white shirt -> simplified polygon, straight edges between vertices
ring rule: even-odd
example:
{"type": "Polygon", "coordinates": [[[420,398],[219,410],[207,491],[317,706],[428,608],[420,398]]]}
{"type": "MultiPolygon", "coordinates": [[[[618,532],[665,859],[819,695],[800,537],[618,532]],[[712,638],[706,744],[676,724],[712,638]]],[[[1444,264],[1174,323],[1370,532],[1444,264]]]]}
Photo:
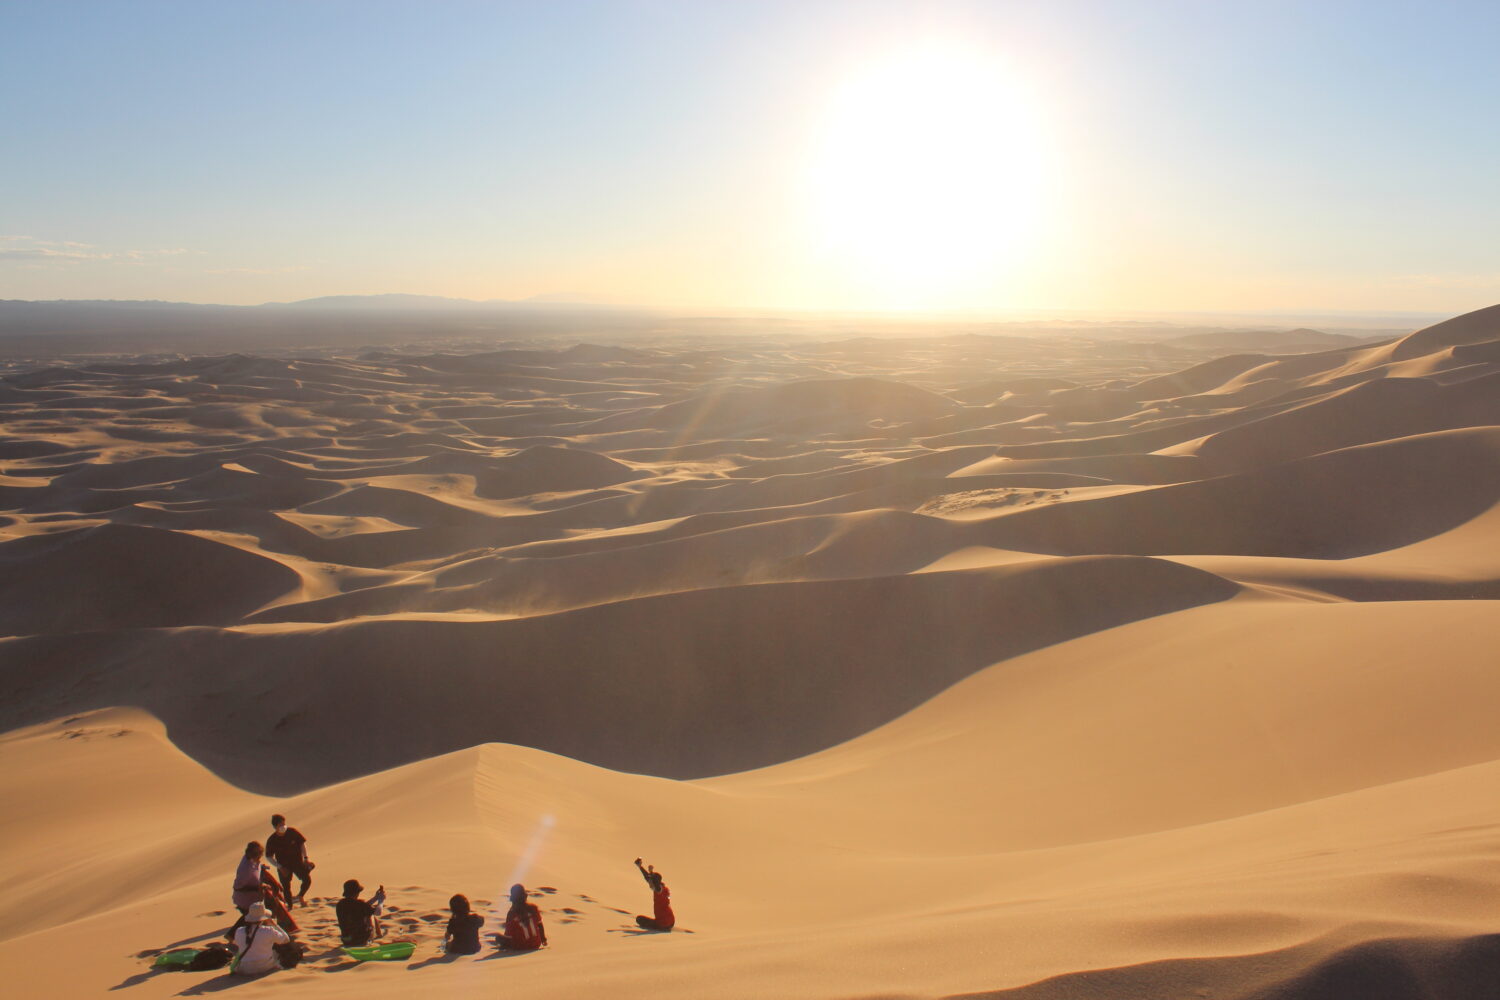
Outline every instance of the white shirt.
{"type": "Polygon", "coordinates": [[[273,922],[266,922],[259,925],[258,930],[248,926],[242,926],[235,931],[234,942],[241,957],[235,970],[237,974],[248,976],[258,975],[281,968],[279,960],[273,949],[273,944],[290,942],[290,937],[273,922]],[[253,929],[254,933],[247,952],[246,943],[253,929]]]}

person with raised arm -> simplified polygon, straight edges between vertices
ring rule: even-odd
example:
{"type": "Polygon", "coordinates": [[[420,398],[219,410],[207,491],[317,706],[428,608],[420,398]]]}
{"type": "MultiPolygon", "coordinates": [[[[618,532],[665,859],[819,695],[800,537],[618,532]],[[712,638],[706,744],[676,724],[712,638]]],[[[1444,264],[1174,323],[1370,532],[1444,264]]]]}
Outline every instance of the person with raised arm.
{"type": "Polygon", "coordinates": [[[653,931],[671,931],[675,924],[675,915],[671,906],[671,895],[669,887],[664,883],[663,876],[655,870],[653,866],[643,866],[642,859],[638,857],[634,863],[651,889],[653,898],[653,917],[638,915],[636,919],[637,925],[643,929],[653,931]]]}
{"type": "Polygon", "coordinates": [[[382,884],[369,901],[358,898],[364,887],[356,879],[347,879],[343,887],[343,898],[339,900],[335,907],[342,943],[345,947],[364,947],[384,933],[379,920],[386,896],[382,884]]]}

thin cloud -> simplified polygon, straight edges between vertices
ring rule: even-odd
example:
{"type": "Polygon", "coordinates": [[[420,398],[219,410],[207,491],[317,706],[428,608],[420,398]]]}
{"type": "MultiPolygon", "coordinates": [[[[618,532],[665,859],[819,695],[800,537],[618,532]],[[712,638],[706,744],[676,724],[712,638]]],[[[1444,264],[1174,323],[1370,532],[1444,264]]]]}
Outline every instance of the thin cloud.
{"type": "Polygon", "coordinates": [[[40,240],[33,237],[20,235],[3,235],[0,239],[8,243],[26,244],[19,246],[0,246],[0,262],[47,262],[59,264],[87,261],[108,261],[126,264],[146,264],[166,258],[195,252],[185,248],[133,249],[118,251],[99,250],[95,244],[77,241],[40,240]]]}
{"type": "Polygon", "coordinates": [[[122,255],[131,259],[138,260],[164,256],[174,256],[189,253],[188,249],[180,248],[170,249],[132,250],[124,251],[122,255]]]}
{"type": "Polygon", "coordinates": [[[0,261],[28,261],[41,260],[45,261],[96,260],[108,259],[114,255],[87,253],[76,250],[62,250],[41,246],[23,248],[0,248],[0,261]]]}
{"type": "Polygon", "coordinates": [[[250,275],[268,275],[292,273],[310,270],[310,265],[287,265],[274,267],[231,267],[206,269],[204,273],[216,275],[233,275],[237,274],[250,275]]]}

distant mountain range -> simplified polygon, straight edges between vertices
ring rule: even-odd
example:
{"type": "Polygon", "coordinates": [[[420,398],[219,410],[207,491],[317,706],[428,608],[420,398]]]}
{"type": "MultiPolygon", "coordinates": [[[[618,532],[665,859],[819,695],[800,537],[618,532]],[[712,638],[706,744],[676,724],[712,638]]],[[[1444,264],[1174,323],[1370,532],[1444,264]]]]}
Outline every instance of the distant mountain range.
{"type": "Polygon", "coordinates": [[[620,308],[600,302],[589,296],[579,293],[548,293],[517,300],[499,299],[476,300],[450,297],[399,293],[369,295],[330,295],[284,303],[267,303],[261,308],[301,308],[367,310],[485,310],[538,307],[620,308]]]}

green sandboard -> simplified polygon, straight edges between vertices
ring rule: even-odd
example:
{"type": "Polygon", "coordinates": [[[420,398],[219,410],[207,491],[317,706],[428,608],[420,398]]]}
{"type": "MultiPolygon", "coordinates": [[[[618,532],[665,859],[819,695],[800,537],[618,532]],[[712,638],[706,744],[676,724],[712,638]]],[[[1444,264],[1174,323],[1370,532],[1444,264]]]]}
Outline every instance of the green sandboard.
{"type": "Polygon", "coordinates": [[[358,961],[398,961],[407,959],[414,953],[415,944],[411,942],[395,942],[375,946],[357,947],[346,947],[341,950],[350,957],[358,961]]]}
{"type": "Polygon", "coordinates": [[[171,951],[159,955],[153,963],[152,968],[175,968],[187,966],[198,953],[198,949],[190,948],[171,951]]]}

